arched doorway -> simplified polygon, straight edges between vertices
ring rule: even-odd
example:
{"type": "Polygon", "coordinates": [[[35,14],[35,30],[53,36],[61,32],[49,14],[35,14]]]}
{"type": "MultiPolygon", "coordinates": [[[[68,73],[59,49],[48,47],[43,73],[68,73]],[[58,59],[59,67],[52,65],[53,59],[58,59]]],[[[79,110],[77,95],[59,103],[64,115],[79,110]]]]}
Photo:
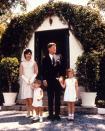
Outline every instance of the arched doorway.
{"type": "Polygon", "coordinates": [[[47,51],[47,44],[50,42],[55,42],[57,45],[57,53],[62,55],[63,59],[64,57],[63,61],[64,65],[63,63],[63,69],[62,69],[65,74],[66,67],[67,68],[68,68],[70,63],[69,60],[70,60],[69,57],[69,30],[67,29],[59,29],[55,30],[41,31],[35,32],[35,58],[38,64],[39,70],[39,78],[41,78],[41,70],[42,58],[46,55],[47,51]]]}

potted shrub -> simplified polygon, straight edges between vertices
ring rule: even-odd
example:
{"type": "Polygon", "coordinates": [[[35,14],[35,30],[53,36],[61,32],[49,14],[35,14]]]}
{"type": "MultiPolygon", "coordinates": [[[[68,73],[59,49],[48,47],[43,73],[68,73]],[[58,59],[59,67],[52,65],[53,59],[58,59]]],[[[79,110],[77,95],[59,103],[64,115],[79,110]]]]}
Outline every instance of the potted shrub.
{"type": "Polygon", "coordinates": [[[97,84],[99,79],[99,53],[94,51],[93,52],[87,53],[83,53],[83,54],[80,58],[79,56],[76,64],[77,66],[77,76],[79,84],[79,86],[81,86],[85,88],[85,92],[81,92],[80,94],[82,101],[82,106],[88,107],[92,107],[95,106],[95,101],[97,88],[97,84]]]}
{"type": "Polygon", "coordinates": [[[8,106],[13,105],[15,104],[15,100],[16,98],[17,92],[19,89],[18,79],[19,77],[19,62],[17,58],[15,57],[5,57],[1,59],[0,64],[0,76],[1,86],[4,98],[4,105],[8,106]]]}

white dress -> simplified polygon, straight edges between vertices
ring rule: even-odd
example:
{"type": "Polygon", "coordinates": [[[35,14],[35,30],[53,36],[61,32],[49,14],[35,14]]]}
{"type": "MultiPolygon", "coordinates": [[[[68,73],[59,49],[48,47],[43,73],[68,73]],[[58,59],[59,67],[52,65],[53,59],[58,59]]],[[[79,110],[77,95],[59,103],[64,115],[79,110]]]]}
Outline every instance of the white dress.
{"type": "MultiPolygon", "coordinates": [[[[34,71],[35,61],[30,61],[32,60],[28,61],[23,61],[21,64],[23,68],[23,76],[28,80],[33,79],[31,78],[35,75],[34,71]]],[[[31,87],[32,85],[27,83],[24,79],[21,78],[21,83],[22,81],[21,86],[21,91],[20,95],[21,99],[32,98],[33,96],[33,89],[31,87]]]]}
{"type": "Polygon", "coordinates": [[[64,101],[69,102],[75,102],[76,100],[76,92],[75,85],[76,79],[74,78],[68,78],[65,80],[66,88],[64,94],[64,101]]]}
{"type": "Polygon", "coordinates": [[[35,88],[34,91],[33,101],[32,106],[37,107],[42,107],[43,104],[42,99],[38,100],[37,100],[40,96],[40,92],[43,90],[40,88],[35,88]]]}

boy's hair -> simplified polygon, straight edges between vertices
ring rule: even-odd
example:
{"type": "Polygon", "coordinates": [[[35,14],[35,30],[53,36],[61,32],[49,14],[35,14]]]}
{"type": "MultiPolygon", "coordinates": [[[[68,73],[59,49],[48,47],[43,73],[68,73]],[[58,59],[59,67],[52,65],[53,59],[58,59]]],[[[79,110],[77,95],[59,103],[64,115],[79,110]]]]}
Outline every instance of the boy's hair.
{"type": "Polygon", "coordinates": [[[36,79],[34,83],[36,83],[42,85],[42,84],[41,80],[36,79]]]}

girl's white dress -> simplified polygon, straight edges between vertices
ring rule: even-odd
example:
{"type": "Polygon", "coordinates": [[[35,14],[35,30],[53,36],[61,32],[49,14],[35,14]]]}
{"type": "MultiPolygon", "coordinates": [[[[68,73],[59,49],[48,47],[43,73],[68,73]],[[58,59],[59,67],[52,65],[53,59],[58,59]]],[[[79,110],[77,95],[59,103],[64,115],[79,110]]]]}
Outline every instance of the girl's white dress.
{"type": "Polygon", "coordinates": [[[76,79],[74,78],[67,78],[65,81],[66,86],[64,94],[64,101],[69,102],[75,102],[76,100],[76,92],[75,85],[76,79]]]}
{"type": "MultiPolygon", "coordinates": [[[[23,76],[28,80],[33,79],[31,78],[35,75],[34,71],[35,73],[34,69],[35,63],[36,65],[35,61],[29,60],[31,61],[23,61],[21,64],[23,68],[23,76]]],[[[21,78],[21,91],[20,95],[21,99],[32,98],[33,96],[33,89],[31,87],[32,85],[27,83],[24,79],[21,78]]]]}
{"type": "Polygon", "coordinates": [[[42,107],[43,104],[42,99],[38,100],[38,99],[40,96],[40,92],[42,92],[42,89],[38,87],[34,89],[33,101],[32,106],[37,107],[42,107]]]}

